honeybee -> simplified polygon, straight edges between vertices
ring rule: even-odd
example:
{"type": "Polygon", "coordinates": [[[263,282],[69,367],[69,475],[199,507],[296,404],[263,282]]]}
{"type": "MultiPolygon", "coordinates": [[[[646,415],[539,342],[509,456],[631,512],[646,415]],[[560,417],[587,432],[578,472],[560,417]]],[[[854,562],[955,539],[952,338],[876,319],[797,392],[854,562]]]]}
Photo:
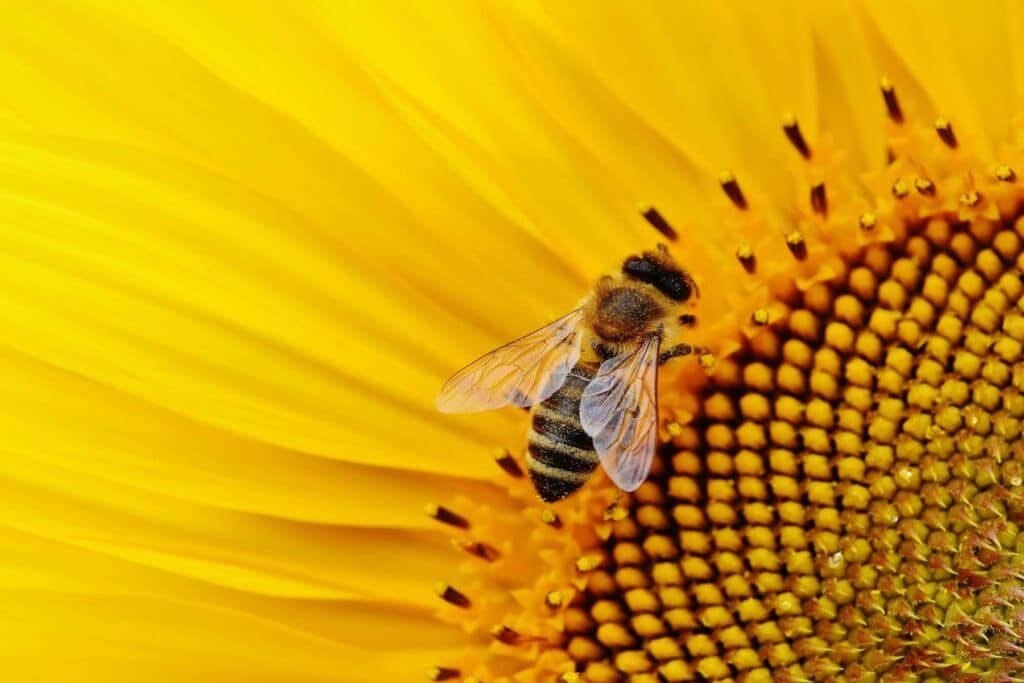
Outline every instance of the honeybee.
{"type": "Polygon", "coordinates": [[[677,315],[680,305],[700,295],[692,276],[677,264],[663,244],[655,250],[626,258],[619,273],[603,277],[572,312],[477,359],[450,378],[441,389],[435,405],[443,413],[475,412],[510,405],[530,408],[531,422],[526,459],[529,475],[542,501],[556,502],[579,490],[600,462],[611,479],[623,491],[632,492],[642,484],[650,470],[657,443],[657,369],[670,359],[706,351],[684,342],[661,352],[660,345],[680,328],[696,324],[693,314],[677,315]]]}

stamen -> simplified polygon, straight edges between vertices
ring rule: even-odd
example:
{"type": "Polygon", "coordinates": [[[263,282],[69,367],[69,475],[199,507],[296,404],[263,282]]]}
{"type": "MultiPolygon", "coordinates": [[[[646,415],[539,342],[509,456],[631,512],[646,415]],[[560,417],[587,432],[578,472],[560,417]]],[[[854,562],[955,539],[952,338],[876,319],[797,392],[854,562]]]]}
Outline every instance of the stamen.
{"type": "Polygon", "coordinates": [[[763,308],[758,308],[752,313],[751,318],[754,323],[761,326],[767,325],[769,322],[769,314],[767,310],[763,308]]]}
{"type": "Polygon", "coordinates": [[[736,249],[736,256],[745,270],[749,273],[753,274],[756,270],[756,257],[751,245],[743,244],[736,249]]]}
{"type": "Polygon", "coordinates": [[[678,324],[685,327],[694,327],[697,323],[697,319],[695,315],[687,313],[688,314],[681,314],[677,319],[678,324]]]}
{"type": "Polygon", "coordinates": [[[970,190],[961,194],[959,198],[960,203],[966,206],[971,207],[975,206],[981,201],[981,195],[975,190],[970,190]]]}
{"type": "Polygon", "coordinates": [[[443,600],[451,604],[461,608],[468,608],[471,604],[470,599],[458,590],[444,582],[438,582],[435,586],[435,593],[443,600]]]}
{"type": "Polygon", "coordinates": [[[747,209],[748,205],[740,187],[732,172],[728,171],[723,171],[719,176],[719,181],[722,188],[725,193],[737,208],[743,210],[747,209]]]}
{"type": "Polygon", "coordinates": [[[448,681],[458,677],[460,673],[459,670],[445,667],[431,666],[426,669],[426,679],[433,682],[448,681]]]}
{"type": "Polygon", "coordinates": [[[917,177],[914,182],[915,187],[919,194],[930,196],[934,196],[935,192],[935,186],[929,179],[921,177],[917,177]]]}
{"type": "Polygon", "coordinates": [[[425,513],[430,517],[445,524],[459,528],[467,529],[471,526],[468,520],[447,508],[437,504],[429,503],[424,508],[425,513]]]}
{"type": "Polygon", "coordinates": [[[892,194],[899,199],[905,198],[909,193],[910,189],[907,183],[902,179],[897,179],[892,186],[892,194]]]}
{"type": "Polygon", "coordinates": [[[544,509],[540,515],[540,519],[543,523],[556,528],[561,528],[562,523],[557,513],[549,509],[544,509]]]}
{"type": "Polygon", "coordinates": [[[822,180],[812,184],[810,195],[811,206],[816,213],[823,215],[827,214],[828,205],[825,184],[822,180]]]}
{"type": "Polygon", "coordinates": [[[956,148],[958,143],[951,124],[947,119],[941,117],[935,120],[934,126],[941,140],[950,148],[956,148]]]}
{"type": "Polygon", "coordinates": [[[606,521],[622,521],[628,517],[629,511],[616,503],[612,503],[603,513],[603,519],[606,521]]]}
{"type": "Polygon", "coordinates": [[[811,151],[805,140],[795,117],[791,114],[787,114],[783,119],[783,129],[787,138],[804,159],[810,159],[811,155],[811,151]]]}
{"type": "Polygon", "coordinates": [[[1014,170],[1009,165],[998,165],[995,170],[995,177],[1002,182],[1012,182],[1016,178],[1014,170]]]}
{"type": "Polygon", "coordinates": [[[596,569],[600,566],[601,562],[600,556],[592,555],[586,555],[577,559],[575,565],[577,570],[582,573],[590,572],[596,569]]]}
{"type": "Polygon", "coordinates": [[[657,209],[652,206],[642,206],[640,209],[642,215],[650,225],[671,241],[676,241],[678,237],[677,233],[657,209]]]}
{"type": "Polygon", "coordinates": [[[564,596],[558,591],[549,591],[545,597],[545,603],[548,607],[553,608],[561,607],[564,602],[564,596]]]}
{"type": "Polygon", "coordinates": [[[875,227],[877,222],[877,218],[875,214],[871,212],[864,212],[859,219],[859,223],[862,230],[869,231],[875,227]]]}
{"type": "Polygon", "coordinates": [[[495,461],[501,469],[511,476],[518,478],[523,477],[523,472],[519,465],[508,449],[499,448],[494,451],[495,461]]]}
{"type": "Polygon", "coordinates": [[[892,82],[886,77],[880,78],[880,85],[887,112],[889,117],[894,123],[899,124],[903,123],[903,115],[892,82]]]}
{"type": "Polygon", "coordinates": [[[785,237],[787,245],[793,256],[799,260],[805,259],[807,255],[807,249],[805,240],[803,234],[800,230],[794,230],[789,233],[785,237]]]}
{"type": "Polygon", "coordinates": [[[490,633],[491,637],[500,642],[509,645],[516,645],[529,642],[535,642],[545,639],[535,636],[526,636],[503,624],[497,624],[490,629],[490,633]]]}
{"type": "Polygon", "coordinates": [[[501,557],[501,553],[497,549],[490,545],[479,541],[469,541],[461,539],[452,539],[453,546],[469,554],[489,562],[495,561],[501,557]]]}

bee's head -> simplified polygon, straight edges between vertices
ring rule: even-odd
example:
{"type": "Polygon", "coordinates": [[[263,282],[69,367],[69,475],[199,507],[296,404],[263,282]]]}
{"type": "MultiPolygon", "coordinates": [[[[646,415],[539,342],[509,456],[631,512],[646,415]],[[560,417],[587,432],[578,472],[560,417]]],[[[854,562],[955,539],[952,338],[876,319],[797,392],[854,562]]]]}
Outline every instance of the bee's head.
{"type": "Polygon", "coordinates": [[[650,284],[671,300],[681,303],[685,302],[693,296],[699,297],[699,291],[690,274],[678,265],[663,244],[659,244],[657,250],[645,252],[641,255],[628,257],[622,265],[622,272],[625,277],[650,284]]]}

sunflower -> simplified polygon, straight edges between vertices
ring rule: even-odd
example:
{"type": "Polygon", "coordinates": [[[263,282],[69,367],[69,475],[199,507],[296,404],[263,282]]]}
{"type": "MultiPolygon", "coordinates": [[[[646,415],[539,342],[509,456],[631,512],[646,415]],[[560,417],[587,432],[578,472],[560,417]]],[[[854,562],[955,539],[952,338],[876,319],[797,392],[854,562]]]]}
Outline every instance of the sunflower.
{"type": "Polygon", "coordinates": [[[9,5],[1,28],[0,315],[4,447],[0,463],[0,649],[6,680],[469,681],[1014,681],[1024,676],[1024,452],[1023,186],[1021,12],[1013,3],[435,3],[128,3],[65,1],[9,5]],[[622,499],[601,474],[568,501],[542,506],[522,472],[526,416],[516,411],[443,418],[431,406],[440,381],[468,359],[566,312],[598,275],[667,236],[703,289],[690,341],[713,352],[661,372],[661,451],[647,484],[622,499]]]}

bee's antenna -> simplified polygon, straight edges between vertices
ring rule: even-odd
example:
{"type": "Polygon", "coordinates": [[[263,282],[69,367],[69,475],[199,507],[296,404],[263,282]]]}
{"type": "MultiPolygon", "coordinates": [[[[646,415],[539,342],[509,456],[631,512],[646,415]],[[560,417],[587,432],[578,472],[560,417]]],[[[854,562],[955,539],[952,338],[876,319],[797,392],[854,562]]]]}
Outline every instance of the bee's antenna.
{"type": "Polygon", "coordinates": [[[686,278],[688,283],[692,289],[696,299],[699,300],[701,295],[699,287],[695,279],[688,273],[686,273],[686,278]]]}
{"type": "Polygon", "coordinates": [[[639,209],[641,214],[646,221],[663,235],[674,243],[678,238],[678,234],[675,230],[660,213],[657,209],[649,205],[642,205],[639,209]]]}

